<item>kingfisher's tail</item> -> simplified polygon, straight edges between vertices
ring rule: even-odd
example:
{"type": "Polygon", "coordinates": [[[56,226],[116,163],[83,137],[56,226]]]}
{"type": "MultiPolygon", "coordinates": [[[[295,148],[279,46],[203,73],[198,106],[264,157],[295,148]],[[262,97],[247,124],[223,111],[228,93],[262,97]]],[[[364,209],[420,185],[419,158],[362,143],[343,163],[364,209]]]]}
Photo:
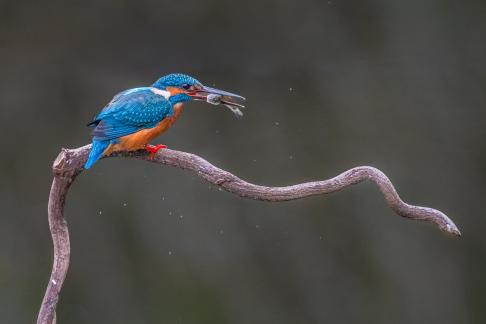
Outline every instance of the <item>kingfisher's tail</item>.
{"type": "Polygon", "coordinates": [[[104,141],[94,140],[93,138],[91,150],[90,151],[89,156],[85,164],[84,168],[87,169],[91,168],[91,166],[99,160],[103,154],[106,148],[110,145],[110,141],[104,141]]]}

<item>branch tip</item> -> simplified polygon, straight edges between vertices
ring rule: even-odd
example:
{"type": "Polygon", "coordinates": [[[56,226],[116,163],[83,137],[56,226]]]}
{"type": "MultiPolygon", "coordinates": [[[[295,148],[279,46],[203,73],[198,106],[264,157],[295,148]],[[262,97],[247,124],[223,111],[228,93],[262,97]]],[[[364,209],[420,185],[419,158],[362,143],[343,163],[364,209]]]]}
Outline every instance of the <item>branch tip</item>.
{"type": "MultiPolygon", "coordinates": [[[[443,213],[435,209],[411,205],[402,201],[391,182],[384,173],[373,167],[363,166],[350,169],[331,179],[311,182],[282,187],[271,187],[256,185],[242,180],[234,175],[211,164],[197,155],[168,149],[165,149],[156,153],[152,161],[146,151],[124,152],[116,152],[108,157],[114,157],[118,156],[135,158],[156,163],[190,170],[203,179],[241,197],[264,201],[275,202],[294,200],[316,195],[327,194],[338,191],[348,186],[369,180],[375,183],[381,192],[390,208],[402,217],[434,223],[444,232],[457,236],[462,235],[454,222],[443,213]]],[[[37,324],[56,324],[56,315],[55,311],[61,289],[69,266],[70,248],[69,234],[64,215],[64,204],[70,185],[83,170],[91,145],[86,145],[75,149],[62,149],[52,165],[54,177],[49,198],[48,213],[50,227],[54,248],[54,262],[50,280],[38,315],[37,324]]]]}

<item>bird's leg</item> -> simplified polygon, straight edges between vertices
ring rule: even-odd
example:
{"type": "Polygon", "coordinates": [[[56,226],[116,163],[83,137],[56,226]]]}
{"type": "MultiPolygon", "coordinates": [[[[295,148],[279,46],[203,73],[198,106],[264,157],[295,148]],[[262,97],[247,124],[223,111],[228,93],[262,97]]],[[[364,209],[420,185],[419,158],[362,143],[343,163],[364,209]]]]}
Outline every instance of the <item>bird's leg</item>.
{"type": "Polygon", "coordinates": [[[167,148],[167,146],[163,144],[152,145],[148,144],[147,144],[145,148],[149,153],[150,151],[150,159],[153,159],[156,153],[161,149],[167,148]]]}

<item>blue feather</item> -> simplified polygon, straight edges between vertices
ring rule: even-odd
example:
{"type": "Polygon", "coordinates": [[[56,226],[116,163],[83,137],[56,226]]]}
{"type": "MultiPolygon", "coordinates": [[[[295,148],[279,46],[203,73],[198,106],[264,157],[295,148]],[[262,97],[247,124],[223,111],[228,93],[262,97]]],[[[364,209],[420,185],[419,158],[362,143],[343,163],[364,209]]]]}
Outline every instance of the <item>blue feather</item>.
{"type": "Polygon", "coordinates": [[[87,169],[91,168],[101,157],[106,148],[110,145],[110,141],[101,141],[94,139],[93,139],[91,148],[87,162],[85,164],[84,168],[87,169]]]}
{"type": "Polygon", "coordinates": [[[165,118],[173,115],[173,104],[191,100],[193,98],[185,93],[180,93],[170,96],[170,92],[166,87],[174,87],[183,88],[187,85],[191,86],[196,85],[202,86],[199,81],[186,75],[180,74],[172,74],[161,78],[154,83],[151,87],[141,87],[123,91],[116,95],[104,108],[88,126],[94,126],[92,134],[93,137],[92,144],[88,159],[85,164],[85,168],[88,169],[102,157],[104,152],[110,144],[114,144],[118,142],[121,137],[127,136],[138,132],[144,129],[149,129],[154,127],[165,118]]]}
{"type": "Polygon", "coordinates": [[[170,116],[173,112],[172,104],[162,96],[155,94],[149,87],[143,87],[125,91],[115,96],[113,100],[104,108],[90,125],[96,126],[92,134],[94,139],[100,141],[111,140],[135,133],[140,130],[154,127],[167,116],[170,116]]]}

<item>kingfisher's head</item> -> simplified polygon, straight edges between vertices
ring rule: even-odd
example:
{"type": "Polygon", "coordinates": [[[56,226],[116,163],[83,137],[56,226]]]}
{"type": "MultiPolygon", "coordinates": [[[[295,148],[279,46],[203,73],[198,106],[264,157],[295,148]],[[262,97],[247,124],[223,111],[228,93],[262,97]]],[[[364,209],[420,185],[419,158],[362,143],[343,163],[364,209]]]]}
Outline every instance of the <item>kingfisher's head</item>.
{"type": "Polygon", "coordinates": [[[225,104],[240,106],[239,104],[233,103],[228,100],[232,98],[234,99],[245,100],[245,98],[236,94],[204,86],[201,82],[187,75],[177,73],[164,76],[157,80],[152,86],[153,87],[168,92],[168,98],[173,104],[193,100],[208,101],[208,96],[213,95],[223,96],[226,99],[225,104]]]}

